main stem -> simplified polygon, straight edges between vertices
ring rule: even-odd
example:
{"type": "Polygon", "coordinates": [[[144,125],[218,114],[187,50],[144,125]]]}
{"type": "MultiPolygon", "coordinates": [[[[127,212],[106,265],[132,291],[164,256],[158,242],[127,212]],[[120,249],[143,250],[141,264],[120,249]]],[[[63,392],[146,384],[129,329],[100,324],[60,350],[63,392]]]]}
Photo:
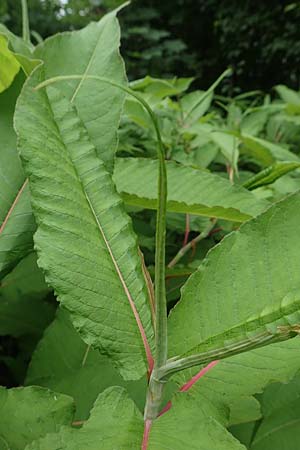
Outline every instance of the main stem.
{"type": "Polygon", "coordinates": [[[161,368],[165,366],[167,359],[167,309],[165,279],[165,250],[166,228],[167,179],[164,150],[157,118],[155,114],[149,105],[141,95],[124,86],[105,78],[99,76],[89,75],[84,76],[78,75],[67,75],[50,78],[39,84],[35,89],[37,90],[59,81],[74,79],[94,79],[118,88],[137,99],[147,111],[152,121],[157,138],[157,152],[159,164],[158,191],[158,200],[156,222],[156,242],[155,265],[155,312],[156,316],[155,327],[155,339],[156,349],[153,370],[151,374],[148,389],[144,416],[145,420],[148,424],[158,416],[160,409],[164,385],[164,381],[159,380],[158,374],[161,368]]]}

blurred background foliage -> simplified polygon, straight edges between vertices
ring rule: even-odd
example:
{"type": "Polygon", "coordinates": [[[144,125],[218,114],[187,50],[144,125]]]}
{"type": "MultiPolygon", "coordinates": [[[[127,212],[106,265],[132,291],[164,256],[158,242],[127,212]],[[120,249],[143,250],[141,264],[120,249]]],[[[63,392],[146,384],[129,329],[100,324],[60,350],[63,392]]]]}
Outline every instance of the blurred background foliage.
{"type": "MultiPolygon", "coordinates": [[[[276,84],[283,83],[295,89],[299,89],[300,51],[300,2],[295,2],[280,0],[243,0],[174,0],[133,0],[131,6],[125,9],[120,16],[122,24],[122,53],[125,58],[130,79],[137,79],[148,74],[157,77],[184,76],[196,77],[195,87],[207,88],[228,65],[234,69],[234,75],[222,87],[223,93],[234,95],[244,90],[259,89],[268,90],[276,84]]],[[[37,32],[43,38],[61,31],[81,28],[92,20],[98,20],[103,14],[121,4],[123,0],[29,0],[31,29],[37,32]]],[[[21,34],[21,24],[20,3],[14,0],[0,0],[0,22],[5,23],[15,34],[21,34]]],[[[37,39],[35,34],[32,39],[37,39]]]]}

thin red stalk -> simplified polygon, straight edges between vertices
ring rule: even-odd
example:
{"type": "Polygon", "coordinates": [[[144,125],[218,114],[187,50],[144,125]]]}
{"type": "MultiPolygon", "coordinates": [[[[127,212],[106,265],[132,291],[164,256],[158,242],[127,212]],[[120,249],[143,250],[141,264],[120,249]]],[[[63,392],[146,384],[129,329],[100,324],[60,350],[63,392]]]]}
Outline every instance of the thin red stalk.
{"type": "Polygon", "coordinates": [[[186,214],[186,221],[185,234],[183,244],[184,247],[188,242],[188,241],[190,230],[190,215],[188,214],[186,214]]]}
{"type": "Polygon", "coordinates": [[[0,234],[2,233],[12,213],[18,202],[20,197],[26,186],[28,182],[28,180],[26,179],[19,191],[6,216],[0,228],[0,234]]]}
{"type": "Polygon", "coordinates": [[[152,425],[152,421],[150,420],[146,420],[144,424],[144,430],[143,439],[142,443],[141,450],[147,450],[149,437],[150,431],[152,425]]]}
{"type": "MultiPolygon", "coordinates": [[[[201,378],[210,370],[215,366],[217,365],[219,361],[217,360],[210,363],[205,367],[202,369],[193,377],[178,390],[181,392],[185,392],[187,391],[201,378]]],[[[163,415],[164,414],[171,409],[172,405],[172,401],[169,401],[159,414],[159,416],[163,415]]]]}

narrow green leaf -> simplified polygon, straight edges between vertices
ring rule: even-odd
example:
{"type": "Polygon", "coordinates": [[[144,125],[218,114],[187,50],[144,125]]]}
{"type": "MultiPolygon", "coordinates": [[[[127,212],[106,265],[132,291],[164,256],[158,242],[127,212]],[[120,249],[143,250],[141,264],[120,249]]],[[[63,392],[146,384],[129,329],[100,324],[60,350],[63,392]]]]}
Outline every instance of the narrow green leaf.
{"type": "Polygon", "coordinates": [[[73,322],[87,343],[97,347],[111,358],[125,378],[140,378],[146,371],[146,355],[150,366],[152,361],[151,350],[153,343],[153,332],[148,295],[136,242],[131,223],[115,190],[110,176],[99,158],[75,109],[59,90],[52,87],[34,92],[32,88],[45,77],[41,68],[36,70],[26,84],[19,99],[16,112],[16,126],[19,136],[20,149],[30,181],[33,207],[39,226],[34,240],[39,256],[39,264],[45,272],[47,281],[53,286],[59,299],[72,314],[73,322]]]}
{"type": "Polygon", "coordinates": [[[236,351],[243,351],[255,346],[290,337],[299,331],[300,317],[300,283],[298,275],[300,268],[300,255],[298,251],[299,236],[298,229],[300,218],[300,194],[296,193],[271,207],[263,214],[241,226],[240,230],[229,235],[209,253],[205,261],[189,279],[183,289],[181,301],[177,304],[170,317],[169,325],[170,352],[172,356],[180,354],[195,354],[215,349],[219,355],[214,355],[214,359],[231,354],[231,349],[236,347],[236,351]]]}
{"type": "Polygon", "coordinates": [[[74,411],[74,406],[72,398],[64,395],[53,392],[47,389],[38,387],[16,388],[7,390],[0,386],[0,410],[1,414],[0,429],[0,438],[7,442],[10,450],[23,450],[26,445],[48,433],[57,433],[62,425],[71,425],[74,411]]]}
{"type": "MultiPolygon", "coordinates": [[[[186,213],[211,217],[216,217],[241,222],[254,216],[261,212],[268,206],[267,202],[259,200],[252,194],[240,187],[231,185],[229,181],[214,174],[180,165],[170,161],[167,165],[168,185],[168,194],[167,211],[186,213]]],[[[118,191],[126,203],[152,209],[157,209],[157,161],[148,159],[134,158],[117,158],[115,164],[114,179],[118,191]]]]}

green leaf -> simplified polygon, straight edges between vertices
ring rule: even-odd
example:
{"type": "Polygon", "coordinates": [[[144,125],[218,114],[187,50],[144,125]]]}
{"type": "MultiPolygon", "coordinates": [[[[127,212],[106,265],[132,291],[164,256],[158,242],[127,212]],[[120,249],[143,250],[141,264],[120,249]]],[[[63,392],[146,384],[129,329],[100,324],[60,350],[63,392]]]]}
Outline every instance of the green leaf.
{"type": "Polygon", "coordinates": [[[300,165],[300,162],[280,162],[268,167],[255,175],[246,181],[243,185],[246,189],[252,190],[262,186],[268,185],[274,183],[278,179],[290,172],[294,170],[299,169],[300,165]]]}
{"type": "Polygon", "coordinates": [[[35,440],[49,433],[58,432],[62,425],[70,425],[73,417],[74,406],[72,398],[61,394],[55,393],[47,389],[38,387],[16,388],[7,390],[0,386],[0,410],[1,414],[0,429],[0,438],[7,442],[10,450],[23,450],[26,445],[35,440]]]}
{"type": "Polygon", "coordinates": [[[45,77],[41,68],[36,70],[26,84],[18,101],[15,120],[19,138],[20,149],[30,181],[33,208],[38,224],[35,242],[39,257],[39,265],[45,272],[47,281],[54,289],[60,301],[72,313],[72,321],[81,334],[85,342],[99,348],[101,352],[109,356],[125,378],[139,379],[146,371],[146,354],[150,365],[152,361],[150,349],[153,345],[153,332],[149,302],[149,298],[131,222],[124,210],[121,200],[115,191],[111,178],[102,162],[97,156],[96,151],[75,109],[59,90],[52,87],[34,92],[32,88],[45,77]]]}
{"type": "Polygon", "coordinates": [[[262,404],[263,418],[250,448],[254,450],[289,450],[300,446],[299,426],[300,418],[300,377],[298,373],[294,379],[289,384],[273,384],[268,387],[260,399],[262,404]]]}
{"type": "Polygon", "coordinates": [[[15,337],[26,335],[40,336],[53,317],[54,313],[54,307],[49,303],[43,301],[50,290],[46,284],[42,273],[38,268],[36,262],[36,255],[32,253],[23,259],[2,281],[0,287],[0,336],[11,335],[15,337]]]}
{"type": "MultiPolygon", "coordinates": [[[[226,408],[230,410],[229,421],[231,425],[253,421],[261,418],[260,404],[254,395],[263,391],[266,386],[273,382],[281,382],[286,383],[292,379],[300,367],[299,357],[300,343],[299,337],[288,341],[270,345],[265,347],[244,353],[219,361],[217,365],[212,368],[194,384],[190,391],[199,398],[204,397],[220,408],[226,408]]],[[[186,370],[177,374],[173,379],[180,387],[192,378],[200,370],[199,367],[186,370]]]]}
{"type": "Polygon", "coordinates": [[[88,347],[82,340],[72,325],[66,311],[59,309],[57,317],[45,332],[34,353],[27,374],[26,385],[40,385],[71,396],[74,400],[76,405],[76,413],[75,420],[85,420],[89,415],[91,408],[99,393],[110,386],[116,385],[125,387],[142,411],[146,394],[146,379],[130,382],[124,382],[106,356],[101,355],[98,351],[88,347]]]}
{"type": "Polygon", "coordinates": [[[7,38],[0,34],[0,93],[7,89],[11,85],[17,73],[19,72],[20,66],[18,62],[12,53],[8,48],[7,38]]]}
{"type": "Polygon", "coordinates": [[[0,156],[0,259],[0,279],[7,273],[25,256],[32,251],[33,245],[33,240],[32,235],[36,228],[31,209],[29,191],[25,177],[17,151],[16,136],[13,127],[13,117],[16,101],[21,89],[24,79],[23,73],[19,73],[10,88],[0,95],[0,143],[1,147],[0,156]]]}
{"type": "Polygon", "coordinates": [[[273,143],[264,139],[259,138],[245,134],[237,135],[244,145],[241,149],[241,153],[244,153],[250,156],[260,163],[263,166],[268,166],[272,164],[277,161],[294,161],[299,162],[299,157],[282,146],[273,143]]]}
{"type": "MultiPolygon", "coordinates": [[[[168,194],[167,211],[186,213],[211,217],[216,217],[241,222],[246,220],[256,215],[267,207],[268,203],[257,199],[243,188],[231,185],[229,181],[214,174],[180,165],[170,161],[167,165],[168,183],[168,194]]],[[[129,204],[151,209],[157,209],[157,160],[137,158],[117,158],[115,164],[114,179],[118,191],[122,196],[125,202],[129,204]]]]}
{"type": "Polygon", "coordinates": [[[141,414],[136,407],[123,388],[119,387],[114,387],[108,389],[99,395],[92,410],[89,420],[78,430],[62,427],[58,434],[50,434],[44,438],[27,446],[25,450],[73,450],[77,449],[94,450],[140,450],[143,431],[143,420],[141,414]]]}
{"type": "Polygon", "coordinates": [[[35,67],[41,63],[41,60],[34,58],[32,53],[34,48],[31,44],[27,43],[21,38],[15,35],[11,32],[2,24],[0,24],[0,37],[7,39],[9,49],[13,55],[15,59],[24,71],[25,75],[29,76],[35,67]]]}
{"type": "Polygon", "coordinates": [[[205,99],[206,91],[201,91],[197,90],[199,91],[194,91],[185,95],[180,101],[180,105],[182,109],[183,118],[187,117],[189,123],[195,122],[201,118],[207,111],[211,105],[213,97],[213,93],[209,94],[205,99]]]}
{"type": "Polygon", "coordinates": [[[203,264],[189,279],[183,288],[181,300],[171,314],[169,320],[170,355],[206,353],[215,350],[214,360],[230,354],[233,348],[238,352],[281,339],[285,339],[293,335],[292,330],[298,331],[300,320],[299,314],[300,306],[300,283],[298,275],[300,268],[300,255],[298,250],[300,243],[298,228],[300,217],[300,194],[297,193],[274,205],[261,215],[241,226],[240,230],[229,235],[209,253],[203,264]]]}
{"type": "Polygon", "coordinates": [[[284,85],[278,85],[274,87],[276,91],[284,102],[295,106],[300,107],[300,97],[299,92],[297,92],[291,89],[284,85]]]}
{"type": "Polygon", "coordinates": [[[172,409],[156,420],[153,425],[150,434],[148,450],[187,450],[210,450],[214,449],[223,450],[241,450],[246,449],[225,429],[226,423],[226,410],[218,409],[203,397],[200,398],[189,393],[181,393],[176,395],[172,402],[172,409]]]}
{"type": "MultiPolygon", "coordinates": [[[[45,79],[60,75],[69,75],[73,74],[86,76],[91,75],[101,76],[124,85],[126,77],[124,69],[124,64],[119,54],[120,32],[115,10],[105,16],[97,23],[93,22],[81,30],[57,35],[48,39],[36,49],[35,56],[44,61],[45,79]]],[[[125,95],[122,91],[106,84],[102,84],[94,80],[82,78],[81,80],[70,80],[57,83],[56,88],[75,105],[79,116],[86,128],[90,138],[96,149],[99,156],[110,170],[112,169],[114,153],[117,145],[117,131],[125,95]]]]}

